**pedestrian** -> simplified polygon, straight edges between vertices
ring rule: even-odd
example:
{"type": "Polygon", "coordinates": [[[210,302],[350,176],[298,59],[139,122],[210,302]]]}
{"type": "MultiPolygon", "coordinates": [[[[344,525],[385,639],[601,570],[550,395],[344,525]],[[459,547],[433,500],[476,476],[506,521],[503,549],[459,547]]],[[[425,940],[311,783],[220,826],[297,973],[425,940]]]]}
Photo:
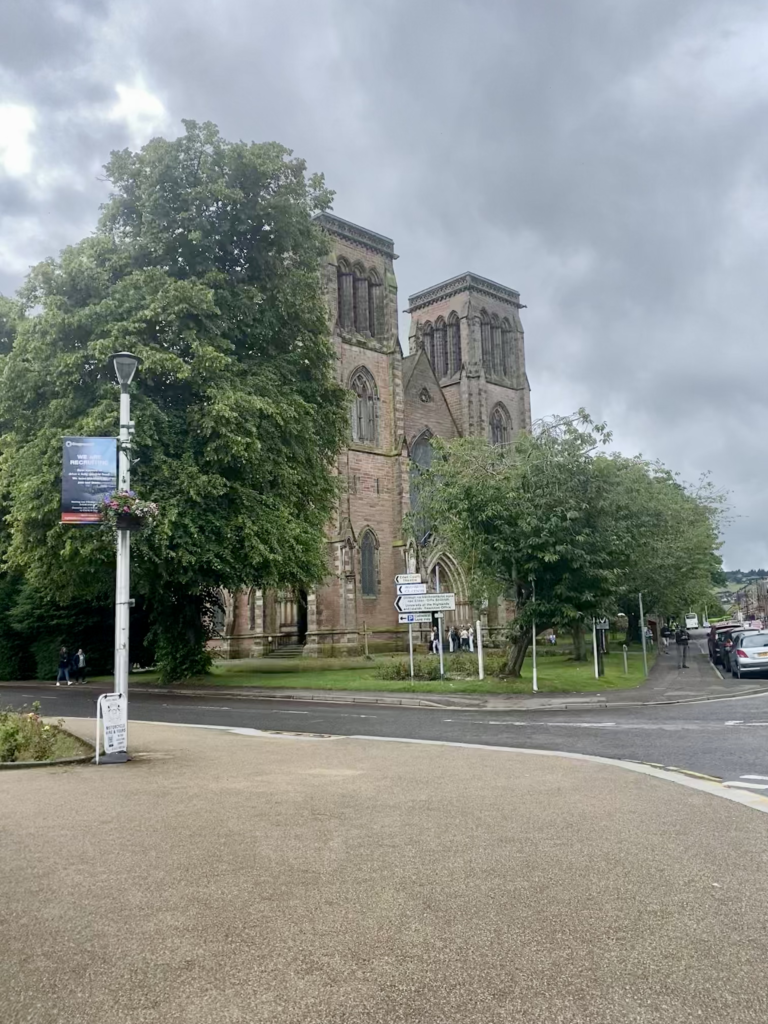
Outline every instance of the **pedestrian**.
{"type": "Polygon", "coordinates": [[[549,636],[548,638],[550,645],[554,646],[557,642],[557,638],[555,633],[552,631],[549,636]]]}
{"type": "Polygon", "coordinates": [[[474,653],[474,630],[471,624],[468,630],[469,649],[471,653],[474,653]]]}
{"type": "Polygon", "coordinates": [[[460,648],[460,638],[459,633],[455,625],[453,625],[450,630],[450,634],[451,652],[458,652],[460,648]]]}
{"type": "Polygon", "coordinates": [[[84,684],[86,681],[86,659],[82,648],[79,648],[72,660],[72,670],[75,683],[80,683],[84,684]]]}
{"type": "Polygon", "coordinates": [[[431,651],[436,654],[438,653],[439,635],[437,626],[434,626],[432,630],[431,641],[431,651]]]}
{"type": "Polygon", "coordinates": [[[67,685],[72,685],[69,677],[70,661],[69,655],[66,647],[62,646],[59,652],[59,657],[57,678],[56,685],[60,686],[63,681],[67,681],[67,685]]]}
{"type": "Polygon", "coordinates": [[[663,647],[665,652],[668,650],[671,633],[669,626],[665,624],[661,630],[661,636],[663,647]]]}
{"type": "Polygon", "coordinates": [[[469,635],[467,625],[463,625],[460,634],[460,641],[462,650],[469,651],[469,635]]]}
{"type": "Polygon", "coordinates": [[[675,638],[678,655],[678,669],[683,668],[687,669],[687,653],[690,637],[686,627],[679,627],[675,634],[675,638]]]}

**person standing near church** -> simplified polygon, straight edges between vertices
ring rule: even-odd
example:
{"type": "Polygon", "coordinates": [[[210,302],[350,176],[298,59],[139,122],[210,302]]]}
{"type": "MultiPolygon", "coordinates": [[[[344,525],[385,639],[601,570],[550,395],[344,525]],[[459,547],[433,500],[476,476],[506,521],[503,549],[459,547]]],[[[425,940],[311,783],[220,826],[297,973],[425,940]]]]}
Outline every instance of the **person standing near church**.
{"type": "Polygon", "coordinates": [[[675,639],[678,655],[678,669],[683,668],[687,669],[687,654],[690,636],[687,630],[684,626],[678,628],[675,634],[675,639]]]}

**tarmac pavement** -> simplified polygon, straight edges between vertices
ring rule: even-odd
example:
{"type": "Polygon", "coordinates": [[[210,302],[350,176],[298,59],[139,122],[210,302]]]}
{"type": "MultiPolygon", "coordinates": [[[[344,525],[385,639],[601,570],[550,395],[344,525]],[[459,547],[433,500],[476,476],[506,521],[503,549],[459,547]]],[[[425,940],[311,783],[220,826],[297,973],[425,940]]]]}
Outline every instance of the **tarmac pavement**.
{"type": "MultiPolygon", "coordinates": [[[[768,1017],[768,936],[764,924],[768,907],[768,816],[705,793],[605,764],[498,750],[344,738],[266,737],[131,721],[133,762],[118,766],[38,769],[0,774],[0,900],[3,934],[0,1004],[3,1024],[412,1024],[689,1024],[762,1024],[768,1017]]],[[[93,733],[92,719],[66,723],[87,738],[93,733]]]]}

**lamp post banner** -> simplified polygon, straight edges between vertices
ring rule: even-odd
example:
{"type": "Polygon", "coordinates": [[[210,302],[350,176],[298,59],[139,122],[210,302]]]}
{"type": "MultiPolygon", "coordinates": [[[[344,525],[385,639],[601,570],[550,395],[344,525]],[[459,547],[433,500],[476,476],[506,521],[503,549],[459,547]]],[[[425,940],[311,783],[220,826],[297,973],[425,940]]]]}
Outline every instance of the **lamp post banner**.
{"type": "Polygon", "coordinates": [[[101,522],[100,503],[117,489],[117,439],[97,437],[64,437],[63,442],[61,509],[61,522],[76,525],[94,525],[101,522]]]}

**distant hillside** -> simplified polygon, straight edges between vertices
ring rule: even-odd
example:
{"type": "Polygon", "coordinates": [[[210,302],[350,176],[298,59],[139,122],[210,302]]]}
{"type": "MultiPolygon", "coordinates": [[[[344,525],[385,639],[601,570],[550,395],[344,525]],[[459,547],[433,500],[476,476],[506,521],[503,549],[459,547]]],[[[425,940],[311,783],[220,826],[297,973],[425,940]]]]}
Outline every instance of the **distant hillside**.
{"type": "Polygon", "coordinates": [[[762,569],[757,569],[748,571],[738,570],[725,571],[723,576],[731,583],[735,583],[740,584],[755,578],[764,578],[768,577],[768,570],[762,569]]]}

